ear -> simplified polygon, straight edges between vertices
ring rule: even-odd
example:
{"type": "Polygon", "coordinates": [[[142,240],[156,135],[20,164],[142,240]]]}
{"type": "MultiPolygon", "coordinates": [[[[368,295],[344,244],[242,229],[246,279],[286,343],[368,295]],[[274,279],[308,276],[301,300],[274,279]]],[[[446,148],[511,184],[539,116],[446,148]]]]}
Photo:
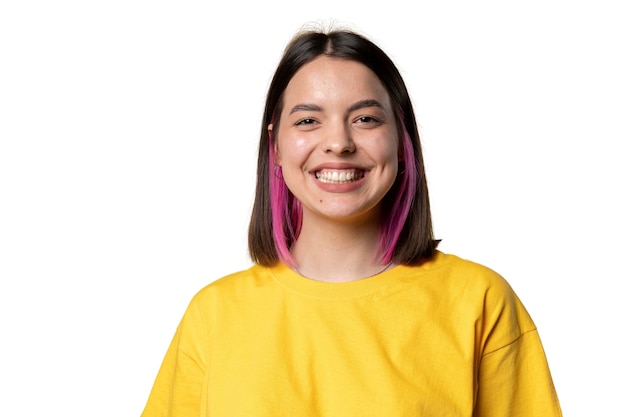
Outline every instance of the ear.
{"type": "Polygon", "coordinates": [[[277,166],[281,166],[280,154],[278,148],[278,144],[276,139],[273,135],[273,130],[274,126],[273,124],[269,124],[267,128],[269,134],[272,139],[274,156],[274,161],[277,166]]]}

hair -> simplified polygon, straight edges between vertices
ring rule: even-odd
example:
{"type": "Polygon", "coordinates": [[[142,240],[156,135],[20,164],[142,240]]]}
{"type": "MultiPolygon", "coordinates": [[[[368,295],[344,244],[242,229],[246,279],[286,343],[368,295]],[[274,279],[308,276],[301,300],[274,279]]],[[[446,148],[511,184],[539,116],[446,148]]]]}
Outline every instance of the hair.
{"type": "Polygon", "coordinates": [[[433,238],[432,219],[421,146],[413,107],[405,84],[395,64],[378,46],[364,36],[349,30],[307,30],[299,33],[289,42],[277,67],[268,90],[262,122],[258,158],[256,194],[251,216],[248,239],[250,255],[253,261],[262,265],[271,266],[280,260],[294,267],[295,263],[289,249],[299,235],[302,223],[302,208],[300,203],[288,189],[282,177],[282,171],[274,162],[274,139],[279,129],[280,115],[283,109],[283,94],[294,74],[303,66],[320,56],[325,56],[355,61],[364,65],[376,74],[388,92],[392,103],[400,141],[398,174],[394,183],[381,202],[384,215],[379,237],[378,248],[381,264],[393,261],[400,264],[413,265],[432,257],[439,242],[433,238]]]}

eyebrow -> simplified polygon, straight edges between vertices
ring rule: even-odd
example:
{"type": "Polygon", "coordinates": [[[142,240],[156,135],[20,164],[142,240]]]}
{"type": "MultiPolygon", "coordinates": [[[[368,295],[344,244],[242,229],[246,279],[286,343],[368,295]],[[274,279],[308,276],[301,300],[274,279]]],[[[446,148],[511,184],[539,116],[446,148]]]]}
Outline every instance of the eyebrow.
{"type": "Polygon", "coordinates": [[[290,110],[290,114],[292,114],[299,111],[322,111],[322,109],[320,106],[313,104],[297,104],[290,110]]]}
{"type": "MultiPolygon", "coordinates": [[[[383,108],[382,104],[378,101],[373,99],[365,99],[357,102],[351,105],[348,110],[350,112],[369,107],[374,107],[383,108]]],[[[290,110],[290,114],[300,111],[322,111],[321,107],[315,104],[309,104],[305,103],[303,104],[297,104],[290,110]]]]}
{"type": "Polygon", "coordinates": [[[383,108],[382,104],[378,101],[373,99],[365,99],[355,103],[349,107],[349,112],[369,107],[377,107],[382,109],[383,108]]]}

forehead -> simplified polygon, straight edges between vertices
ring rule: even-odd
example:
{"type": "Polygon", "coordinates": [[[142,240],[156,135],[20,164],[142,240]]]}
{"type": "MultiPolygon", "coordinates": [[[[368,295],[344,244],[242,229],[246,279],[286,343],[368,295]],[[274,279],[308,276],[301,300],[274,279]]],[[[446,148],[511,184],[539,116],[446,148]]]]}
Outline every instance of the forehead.
{"type": "Polygon", "coordinates": [[[302,102],[343,102],[350,103],[358,100],[369,99],[376,99],[385,106],[390,106],[390,101],[388,93],[380,80],[373,71],[359,62],[351,60],[324,56],[320,56],[300,68],[293,76],[284,92],[284,101],[287,108],[291,104],[302,102]]]}

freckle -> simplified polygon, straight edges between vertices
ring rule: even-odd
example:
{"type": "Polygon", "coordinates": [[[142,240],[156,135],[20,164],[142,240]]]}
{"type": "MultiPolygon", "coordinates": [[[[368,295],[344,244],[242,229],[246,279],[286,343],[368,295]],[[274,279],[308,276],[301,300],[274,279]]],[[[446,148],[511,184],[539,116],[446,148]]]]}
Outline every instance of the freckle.
{"type": "Polygon", "coordinates": [[[319,202],[322,203],[323,203],[323,199],[320,199],[319,202]]]}

